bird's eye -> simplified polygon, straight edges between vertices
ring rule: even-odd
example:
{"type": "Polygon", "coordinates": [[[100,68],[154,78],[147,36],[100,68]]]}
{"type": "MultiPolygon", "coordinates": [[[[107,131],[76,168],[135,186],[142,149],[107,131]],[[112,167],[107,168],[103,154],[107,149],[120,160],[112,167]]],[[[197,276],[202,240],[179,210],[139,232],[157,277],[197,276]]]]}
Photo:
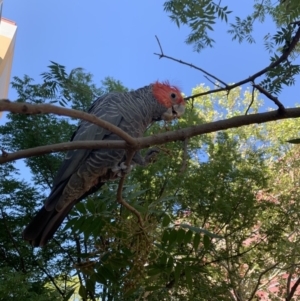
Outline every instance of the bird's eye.
{"type": "Polygon", "coordinates": [[[174,99],[176,98],[176,94],[175,93],[171,93],[171,98],[174,99]]]}

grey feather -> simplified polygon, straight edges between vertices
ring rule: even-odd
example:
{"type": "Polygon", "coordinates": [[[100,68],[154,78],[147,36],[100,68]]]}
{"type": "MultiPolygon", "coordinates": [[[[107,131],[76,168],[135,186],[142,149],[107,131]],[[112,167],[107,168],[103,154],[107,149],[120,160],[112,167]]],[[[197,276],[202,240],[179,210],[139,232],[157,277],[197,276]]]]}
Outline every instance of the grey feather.
{"type": "MultiPolygon", "coordinates": [[[[115,179],[119,176],[114,171],[126,157],[125,150],[119,149],[96,149],[92,150],[74,150],[68,151],[64,160],[55,178],[52,190],[44,205],[32,221],[23,232],[23,238],[29,241],[34,246],[44,246],[53,235],[73,206],[78,202],[101,187],[106,181],[115,179]]],[[[101,97],[94,102],[89,111],[92,114],[117,126],[134,137],[141,137],[148,126],[152,122],[160,119],[163,114],[167,109],[155,99],[152,93],[152,85],[131,92],[121,93],[110,93],[101,97]]],[[[117,135],[86,121],[81,121],[71,140],[75,141],[84,140],[121,140],[117,135]]],[[[139,152],[133,161],[139,164],[145,165],[146,161],[140,157],[139,152]]]]}

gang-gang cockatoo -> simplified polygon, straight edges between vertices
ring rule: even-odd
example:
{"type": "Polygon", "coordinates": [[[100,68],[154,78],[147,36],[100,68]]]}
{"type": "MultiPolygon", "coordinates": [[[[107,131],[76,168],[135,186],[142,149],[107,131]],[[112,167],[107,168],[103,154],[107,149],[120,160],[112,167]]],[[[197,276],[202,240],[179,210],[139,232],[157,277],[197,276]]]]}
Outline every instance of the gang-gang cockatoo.
{"type": "MultiPolygon", "coordinates": [[[[51,192],[44,205],[23,232],[23,238],[29,241],[32,246],[44,246],[53,236],[56,231],[75,204],[90,194],[98,190],[107,180],[115,179],[126,159],[126,151],[122,149],[82,149],[68,151],[64,160],[56,176],[51,192]]],[[[109,93],[98,98],[92,105],[88,112],[104,120],[113,124],[135,138],[142,137],[146,129],[153,121],[170,120],[181,116],[185,109],[185,103],[180,91],[177,87],[171,85],[167,82],[156,82],[147,86],[131,92],[117,93],[109,93]]],[[[117,135],[96,125],[83,120],[70,140],[76,141],[83,140],[121,140],[117,135]]],[[[132,160],[134,164],[146,165],[147,159],[143,158],[140,153],[136,152],[132,160]]]]}

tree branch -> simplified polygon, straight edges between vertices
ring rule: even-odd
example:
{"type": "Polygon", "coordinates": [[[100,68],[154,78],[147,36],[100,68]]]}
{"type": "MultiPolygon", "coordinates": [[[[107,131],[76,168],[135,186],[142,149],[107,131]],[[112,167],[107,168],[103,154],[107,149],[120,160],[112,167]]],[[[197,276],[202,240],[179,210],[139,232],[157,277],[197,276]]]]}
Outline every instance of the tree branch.
{"type": "Polygon", "coordinates": [[[185,62],[181,60],[174,58],[164,54],[162,48],[162,47],[159,40],[157,36],[155,34],[155,37],[159,45],[161,53],[160,54],[156,53],[153,53],[158,56],[159,56],[160,60],[162,58],[166,58],[177,62],[181,64],[186,65],[190,67],[200,71],[210,77],[221,83],[226,87],[222,89],[225,89],[225,91],[228,86],[226,83],[215,76],[206,71],[205,70],[190,63],[185,62]]]}
{"type": "MultiPolygon", "coordinates": [[[[186,101],[197,97],[206,95],[223,91],[227,91],[227,92],[237,87],[250,82],[254,82],[256,78],[257,78],[263,75],[272,69],[276,67],[286,60],[287,60],[289,56],[296,46],[299,41],[300,37],[300,25],[292,40],[289,46],[282,54],[279,58],[268,66],[256,73],[251,76],[236,83],[231,85],[227,85],[223,88],[216,89],[196,94],[185,98],[186,101]]],[[[178,61],[178,60],[172,58],[173,60],[178,61]]],[[[165,55],[162,56],[166,57],[165,55]]]]}
{"type": "Polygon", "coordinates": [[[180,176],[186,169],[188,164],[187,165],[188,153],[188,139],[185,139],[183,142],[183,153],[182,164],[179,172],[180,176]]]}
{"type": "Polygon", "coordinates": [[[245,115],[247,115],[254,101],[254,95],[255,97],[254,92],[255,90],[253,86],[252,89],[252,94],[250,95],[252,95],[250,104],[249,105],[245,113],[245,115]]]}
{"type": "Polygon", "coordinates": [[[293,286],[291,290],[286,299],[286,301],[290,301],[292,298],[300,283],[300,277],[299,277],[293,286]]]}
{"type": "Polygon", "coordinates": [[[0,111],[8,111],[12,113],[28,114],[33,115],[39,114],[52,113],[61,116],[66,116],[76,118],[90,122],[99,126],[116,134],[121,138],[125,140],[130,146],[135,146],[135,139],[118,127],[97,117],[98,116],[81,111],[52,105],[48,104],[32,104],[24,102],[23,103],[19,102],[11,102],[7,99],[0,99],[0,111]]]}
{"type": "MultiPolygon", "coordinates": [[[[123,175],[120,180],[119,183],[117,193],[117,199],[118,203],[122,205],[130,211],[135,215],[137,216],[140,227],[143,229],[143,220],[141,215],[139,211],[138,211],[133,207],[126,202],[123,198],[122,193],[125,180],[125,175],[123,175]]],[[[128,151],[126,160],[125,165],[129,167],[131,163],[131,161],[134,155],[135,151],[131,151],[128,151]]]]}
{"type": "Polygon", "coordinates": [[[253,298],[259,287],[261,279],[263,276],[265,274],[277,266],[280,263],[276,263],[274,264],[262,272],[260,274],[257,281],[256,285],[251,294],[249,298],[248,297],[248,301],[254,300],[253,299],[253,298]]]}
{"type": "MultiPolygon", "coordinates": [[[[246,125],[257,124],[284,119],[296,118],[300,118],[300,108],[292,108],[290,109],[285,109],[284,114],[280,114],[278,110],[269,112],[253,114],[245,116],[236,116],[225,120],[221,120],[177,130],[142,138],[138,138],[134,139],[136,147],[130,149],[141,149],[156,145],[163,144],[174,141],[183,140],[199,135],[215,132],[222,130],[244,126],[246,125]]],[[[24,158],[56,152],[77,149],[94,149],[99,148],[122,149],[126,149],[130,146],[125,142],[120,140],[112,141],[75,141],[37,147],[18,151],[14,153],[5,153],[5,155],[0,157],[0,164],[24,158]]]]}
{"type": "Polygon", "coordinates": [[[282,103],[278,100],[278,98],[274,96],[259,85],[254,84],[253,87],[257,89],[259,92],[263,94],[275,103],[278,107],[280,112],[283,113],[285,112],[285,108],[282,103]]]}
{"type": "Polygon", "coordinates": [[[44,272],[49,279],[60,294],[63,298],[65,295],[64,291],[63,293],[62,291],[56,283],[54,277],[50,274],[48,273],[46,269],[41,266],[38,262],[36,262],[38,267],[39,267],[42,272],[44,272]]]}

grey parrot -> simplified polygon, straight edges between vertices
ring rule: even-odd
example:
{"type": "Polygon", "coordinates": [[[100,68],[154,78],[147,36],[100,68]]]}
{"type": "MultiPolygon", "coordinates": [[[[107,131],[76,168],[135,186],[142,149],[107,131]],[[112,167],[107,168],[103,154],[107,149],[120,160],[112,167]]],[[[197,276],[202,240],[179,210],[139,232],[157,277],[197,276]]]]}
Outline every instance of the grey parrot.
{"type": "MultiPolygon", "coordinates": [[[[75,204],[97,190],[108,180],[116,179],[126,159],[126,151],[122,149],[82,149],[68,151],[55,179],[49,196],[40,210],[23,232],[23,239],[29,241],[32,246],[44,246],[53,236],[56,231],[75,204]]],[[[142,137],[146,129],[153,121],[170,120],[181,116],[185,109],[185,102],[179,89],[166,82],[156,82],[147,86],[134,91],[121,93],[113,92],[99,97],[92,105],[88,112],[120,128],[130,135],[135,138],[142,137]]],[[[121,140],[117,135],[96,125],[82,120],[71,138],[71,141],[94,140],[121,140]]],[[[137,151],[132,159],[133,163],[146,166],[147,160],[137,151]]]]}

